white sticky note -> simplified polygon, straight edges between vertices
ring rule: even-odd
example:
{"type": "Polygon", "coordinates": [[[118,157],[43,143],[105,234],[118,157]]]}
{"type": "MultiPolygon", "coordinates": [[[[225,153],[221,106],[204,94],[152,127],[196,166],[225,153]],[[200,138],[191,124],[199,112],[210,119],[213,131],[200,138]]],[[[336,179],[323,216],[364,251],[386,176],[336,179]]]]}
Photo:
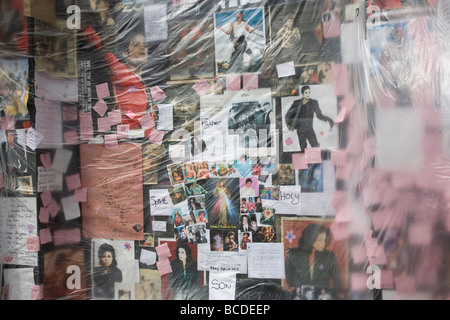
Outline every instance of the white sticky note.
{"type": "Polygon", "coordinates": [[[159,130],[168,131],[173,130],[173,105],[171,104],[159,104],[158,106],[159,116],[159,120],[157,129],[159,130]]]}
{"type": "Polygon", "coordinates": [[[65,218],[66,221],[74,219],[80,217],[80,212],[79,203],[73,201],[73,196],[67,196],[69,197],[62,198],[61,201],[65,218]]]}
{"type": "Polygon", "coordinates": [[[53,169],[63,173],[66,172],[67,169],[72,156],[72,151],[68,150],[69,149],[58,148],[55,153],[55,154],[52,165],[53,169]]]}
{"type": "Polygon", "coordinates": [[[232,272],[219,272],[209,271],[209,300],[235,300],[236,277],[236,273],[232,272]]]}
{"type": "Polygon", "coordinates": [[[142,263],[151,266],[149,265],[154,265],[156,262],[156,256],[157,258],[156,252],[148,250],[142,249],[141,252],[139,261],[142,263]]]}
{"type": "Polygon", "coordinates": [[[296,74],[295,69],[294,62],[292,61],[276,65],[278,76],[280,78],[294,75],[296,74]]]}
{"type": "Polygon", "coordinates": [[[167,230],[166,225],[167,225],[166,221],[152,221],[152,230],[155,231],[166,232],[167,230]]]}

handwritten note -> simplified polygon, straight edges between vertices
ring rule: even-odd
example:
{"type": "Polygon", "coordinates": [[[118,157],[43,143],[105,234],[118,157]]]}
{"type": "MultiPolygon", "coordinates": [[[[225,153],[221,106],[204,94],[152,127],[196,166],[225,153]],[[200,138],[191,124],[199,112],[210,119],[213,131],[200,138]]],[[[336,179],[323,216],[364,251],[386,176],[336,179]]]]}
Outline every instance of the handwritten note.
{"type": "Polygon", "coordinates": [[[171,216],[171,209],[173,206],[172,201],[170,197],[168,189],[157,189],[149,191],[150,201],[150,212],[152,216],[171,216]]]}
{"type": "Polygon", "coordinates": [[[51,191],[61,191],[63,187],[63,174],[57,171],[52,168],[47,168],[38,166],[37,192],[43,192],[47,189],[51,191]]]}
{"type": "Polygon", "coordinates": [[[236,272],[217,272],[211,271],[209,274],[209,300],[235,300],[236,282],[236,272]]]}
{"type": "Polygon", "coordinates": [[[247,243],[248,263],[248,278],[273,279],[281,279],[285,278],[284,259],[284,243],[247,243]]]}
{"type": "Polygon", "coordinates": [[[293,61],[289,62],[287,62],[285,63],[279,64],[276,66],[278,77],[279,78],[295,75],[295,67],[293,61]]]}
{"type": "MultiPolygon", "coordinates": [[[[143,240],[143,230],[135,227],[139,225],[144,225],[143,216],[143,205],[142,154],[141,145],[132,143],[122,143],[113,149],[107,149],[104,145],[96,144],[80,144],[80,156],[81,178],[83,185],[88,191],[86,202],[81,203],[82,211],[83,235],[89,238],[96,238],[136,240],[143,240]]],[[[69,200],[73,203],[73,197],[69,200]]]]}
{"type": "Polygon", "coordinates": [[[37,252],[27,250],[27,241],[28,237],[37,237],[37,218],[36,199],[32,197],[4,197],[0,199],[1,204],[0,209],[0,250],[3,254],[2,259],[2,263],[19,265],[38,266],[37,252]]]}

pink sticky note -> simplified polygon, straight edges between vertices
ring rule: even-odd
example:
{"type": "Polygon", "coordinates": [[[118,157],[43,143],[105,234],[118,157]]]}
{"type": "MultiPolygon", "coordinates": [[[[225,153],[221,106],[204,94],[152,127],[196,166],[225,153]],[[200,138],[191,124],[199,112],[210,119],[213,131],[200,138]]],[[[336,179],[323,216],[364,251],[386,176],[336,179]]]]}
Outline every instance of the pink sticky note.
{"type": "Polygon", "coordinates": [[[340,36],[341,32],[341,23],[339,19],[335,19],[337,20],[329,21],[325,21],[324,20],[322,30],[323,28],[323,34],[324,38],[337,38],[340,36]]]}
{"type": "Polygon", "coordinates": [[[168,258],[172,256],[172,255],[168,246],[167,243],[165,243],[156,247],[155,248],[156,251],[160,260],[168,258]]]}
{"type": "Polygon", "coordinates": [[[204,79],[203,78],[196,81],[196,83],[191,87],[201,96],[205,94],[209,91],[211,87],[209,83],[204,79]]]}
{"type": "Polygon", "coordinates": [[[46,168],[50,168],[52,166],[51,159],[51,155],[48,153],[42,153],[44,154],[40,154],[40,158],[41,162],[45,169],[46,168]]]}
{"type": "Polygon", "coordinates": [[[168,274],[172,272],[172,268],[171,267],[170,262],[168,259],[164,259],[156,262],[157,268],[159,272],[160,275],[163,275],[168,274]]]}
{"type": "Polygon", "coordinates": [[[351,111],[355,106],[356,104],[356,100],[353,94],[349,92],[345,96],[341,101],[340,104],[341,107],[346,109],[347,110],[351,111]]]}
{"type": "Polygon", "coordinates": [[[47,229],[41,229],[39,234],[40,242],[41,244],[45,244],[51,242],[52,242],[52,236],[50,230],[50,228],[45,228],[47,229]]]}
{"type": "Polygon", "coordinates": [[[354,264],[359,264],[363,263],[367,261],[366,250],[363,244],[356,244],[351,247],[351,254],[352,260],[354,264]]]}
{"type": "Polygon", "coordinates": [[[256,90],[259,88],[258,79],[259,81],[258,75],[259,74],[244,74],[243,77],[243,90],[256,90]]]}
{"type": "Polygon", "coordinates": [[[26,239],[27,252],[28,251],[37,252],[40,250],[39,237],[35,236],[28,236],[26,239]]]}
{"type": "Polygon", "coordinates": [[[156,144],[161,145],[165,134],[165,132],[160,130],[154,129],[152,130],[151,131],[149,137],[149,142],[156,144]]]}
{"type": "Polygon", "coordinates": [[[113,149],[118,148],[118,146],[117,135],[115,134],[104,135],[105,144],[105,148],[108,149],[113,149]]]}
{"type": "Polygon", "coordinates": [[[76,229],[62,229],[54,231],[53,238],[54,245],[56,246],[68,244],[76,244],[80,243],[81,239],[81,232],[79,228],[74,228],[76,229]]]}
{"type": "Polygon", "coordinates": [[[1,117],[0,119],[1,129],[4,130],[14,130],[15,128],[15,121],[14,117],[7,116],[5,117],[1,117]]]}
{"type": "Polygon", "coordinates": [[[128,118],[133,119],[136,117],[136,114],[130,110],[129,110],[125,113],[128,118]]]}
{"type": "Polygon", "coordinates": [[[237,91],[241,89],[241,77],[238,73],[237,75],[227,75],[226,78],[226,89],[230,91],[237,91]]]}
{"type": "Polygon", "coordinates": [[[39,284],[41,285],[31,285],[31,300],[42,300],[43,298],[43,284],[39,284]]]}
{"type": "Polygon", "coordinates": [[[359,291],[364,291],[364,292],[368,290],[367,286],[367,282],[368,276],[366,273],[359,273],[353,272],[350,277],[350,280],[351,290],[356,292],[359,291]]]}
{"type": "Polygon", "coordinates": [[[52,218],[56,217],[56,216],[61,210],[61,208],[57,201],[53,199],[47,208],[49,211],[49,213],[52,218]]]}
{"type": "Polygon", "coordinates": [[[87,188],[78,188],[80,189],[76,189],[74,193],[74,201],[77,202],[87,202],[87,188]]]}
{"type": "Polygon", "coordinates": [[[392,270],[381,270],[380,272],[380,276],[379,278],[375,277],[374,286],[379,289],[394,289],[394,275],[392,270]]]}
{"type": "Polygon", "coordinates": [[[110,125],[112,126],[120,124],[122,121],[122,117],[121,112],[119,109],[115,109],[108,113],[108,117],[110,125]]]}
{"type": "Polygon", "coordinates": [[[50,190],[47,189],[47,190],[43,192],[40,196],[44,207],[48,207],[48,205],[52,202],[53,198],[50,190]]]}
{"type": "Polygon", "coordinates": [[[73,190],[77,189],[81,187],[81,181],[80,174],[78,173],[70,175],[69,175],[65,177],[66,185],[67,183],[68,190],[73,190]]]}
{"type": "Polygon", "coordinates": [[[322,163],[321,151],[320,147],[316,147],[314,148],[305,148],[305,158],[307,163],[309,164],[318,163],[322,163]]]}
{"type": "Polygon", "coordinates": [[[341,107],[341,108],[337,116],[334,121],[335,124],[338,124],[343,122],[345,118],[347,110],[346,107],[341,107]]]}
{"type": "Polygon", "coordinates": [[[155,123],[153,117],[150,115],[152,114],[146,114],[140,118],[139,121],[140,124],[142,129],[145,131],[151,129],[152,129],[155,127],[155,123]]]}
{"type": "Polygon", "coordinates": [[[89,140],[93,139],[93,131],[92,114],[89,112],[85,113],[81,113],[79,114],[80,120],[80,139],[83,140],[89,140]]]}
{"type": "Polygon", "coordinates": [[[108,83],[105,82],[105,83],[97,85],[96,86],[97,97],[100,99],[102,99],[110,96],[110,92],[109,90],[108,83]]]}
{"type": "Polygon", "coordinates": [[[330,160],[332,165],[336,167],[345,167],[347,164],[347,152],[344,150],[332,150],[330,153],[330,160]]]}
{"type": "Polygon", "coordinates": [[[39,221],[44,224],[47,224],[49,221],[49,217],[50,213],[48,209],[44,207],[41,207],[39,211],[39,221]]]}
{"type": "Polygon", "coordinates": [[[111,130],[111,126],[108,117],[104,118],[98,118],[97,120],[98,132],[106,132],[111,130]]]}
{"type": "Polygon", "coordinates": [[[68,130],[64,132],[64,140],[65,144],[70,145],[77,145],[79,142],[78,132],[75,130],[68,130]]]}
{"type": "Polygon", "coordinates": [[[150,90],[153,101],[157,101],[162,100],[167,97],[166,96],[165,92],[160,88],[157,86],[153,86],[155,87],[151,87],[150,90]]]}
{"type": "Polygon", "coordinates": [[[66,122],[71,121],[77,121],[78,119],[78,111],[77,106],[66,106],[61,108],[62,110],[62,121],[66,122]]]}
{"type": "Polygon", "coordinates": [[[409,243],[412,245],[424,245],[422,246],[430,245],[432,241],[432,224],[423,222],[418,222],[411,225],[410,226],[408,231],[408,235],[409,243]]]}
{"type": "Polygon", "coordinates": [[[306,161],[306,158],[304,153],[298,153],[292,155],[292,159],[293,165],[295,170],[301,170],[308,169],[308,165],[306,161]]]}
{"type": "Polygon", "coordinates": [[[348,223],[340,223],[334,222],[330,227],[331,233],[332,231],[333,236],[336,241],[347,239],[349,238],[350,234],[350,224],[348,223]]]}
{"type": "Polygon", "coordinates": [[[130,125],[128,124],[126,125],[118,125],[117,128],[117,138],[120,139],[127,139],[129,137],[130,125]]]}
{"type": "Polygon", "coordinates": [[[406,295],[413,294],[416,292],[417,288],[415,278],[412,276],[406,275],[402,275],[394,278],[395,287],[396,289],[396,293],[401,295],[405,294],[406,295]]]}
{"type": "Polygon", "coordinates": [[[99,99],[98,101],[93,108],[102,118],[108,109],[108,107],[103,99],[99,99]]]}
{"type": "Polygon", "coordinates": [[[343,64],[334,64],[333,63],[332,68],[334,83],[334,94],[337,96],[345,96],[348,92],[349,94],[349,78],[347,66],[343,64]]]}

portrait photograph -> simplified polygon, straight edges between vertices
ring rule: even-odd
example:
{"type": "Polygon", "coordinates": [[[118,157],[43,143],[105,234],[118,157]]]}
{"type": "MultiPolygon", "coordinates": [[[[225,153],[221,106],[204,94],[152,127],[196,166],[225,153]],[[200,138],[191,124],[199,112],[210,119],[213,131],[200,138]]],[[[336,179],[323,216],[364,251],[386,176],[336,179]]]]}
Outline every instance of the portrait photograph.
{"type": "Polygon", "coordinates": [[[169,191],[169,195],[172,201],[172,204],[176,205],[177,204],[186,200],[186,193],[185,188],[183,184],[181,184],[176,186],[175,186],[168,189],[169,191]]]}
{"type": "Polygon", "coordinates": [[[285,97],[281,98],[282,134],[282,148],[283,152],[304,152],[305,148],[319,147],[323,150],[333,150],[339,148],[339,136],[338,127],[334,123],[338,113],[337,97],[334,94],[334,89],[333,84],[324,84],[320,85],[306,85],[300,86],[300,97],[285,97]]]}
{"type": "Polygon", "coordinates": [[[214,63],[214,22],[212,18],[206,18],[204,19],[173,19],[169,25],[169,31],[168,48],[170,65],[169,66],[169,80],[172,81],[192,79],[213,78],[215,70],[214,63]]]}
{"type": "Polygon", "coordinates": [[[220,75],[234,73],[256,73],[260,72],[261,66],[261,57],[266,44],[264,8],[249,8],[240,10],[222,11],[215,13],[214,18],[215,59],[216,63],[216,75],[220,75]]]}
{"type": "Polygon", "coordinates": [[[322,61],[322,29],[321,12],[318,10],[319,2],[306,0],[303,6],[292,4],[273,5],[269,7],[270,27],[270,45],[268,49],[270,52],[270,57],[278,63],[292,62],[297,66],[304,64],[318,63],[322,61]]]}
{"type": "Polygon", "coordinates": [[[289,217],[280,216],[280,241],[284,243],[285,257],[285,264],[286,278],[282,280],[283,287],[291,292],[294,300],[296,288],[308,286],[314,286],[314,300],[317,300],[322,288],[332,294],[333,300],[345,298],[348,287],[348,267],[349,253],[347,249],[347,240],[335,240],[330,228],[334,219],[322,218],[311,218],[289,217]],[[314,255],[313,268],[310,268],[311,263],[310,256],[313,251],[314,255]]]}
{"type": "Polygon", "coordinates": [[[177,164],[168,165],[167,167],[169,174],[170,181],[172,185],[178,185],[183,183],[186,181],[185,176],[184,167],[183,163],[175,163],[177,164]]]}
{"type": "Polygon", "coordinates": [[[101,239],[94,239],[92,242],[91,272],[93,284],[93,299],[98,300],[113,300],[118,298],[118,289],[123,290],[128,283],[133,283],[137,276],[133,267],[135,258],[134,241],[101,239]]]}
{"type": "Polygon", "coordinates": [[[198,270],[197,266],[198,256],[197,245],[192,245],[187,242],[179,242],[167,239],[160,239],[159,245],[167,244],[171,254],[169,261],[172,272],[161,276],[161,300],[185,300],[194,292],[200,289],[200,287],[204,285],[203,272],[198,270]]]}
{"type": "Polygon", "coordinates": [[[158,270],[140,269],[139,272],[139,281],[136,285],[135,292],[135,300],[161,300],[161,278],[158,270]]]}

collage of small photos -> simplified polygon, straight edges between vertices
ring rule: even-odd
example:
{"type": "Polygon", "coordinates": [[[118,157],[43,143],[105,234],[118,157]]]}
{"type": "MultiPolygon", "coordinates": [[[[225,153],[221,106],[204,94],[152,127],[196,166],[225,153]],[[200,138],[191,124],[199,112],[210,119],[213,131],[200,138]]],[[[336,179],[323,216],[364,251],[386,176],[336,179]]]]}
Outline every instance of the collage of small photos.
{"type": "MultiPolygon", "coordinates": [[[[368,287],[353,289],[350,277],[353,259],[349,246],[348,217],[341,209],[349,206],[339,196],[346,192],[345,182],[353,173],[337,168],[343,163],[342,150],[351,144],[349,126],[356,103],[344,53],[349,51],[341,37],[341,26],[358,21],[358,1],[352,0],[168,0],[78,0],[73,16],[66,11],[70,1],[54,0],[45,11],[34,1],[1,1],[11,19],[10,30],[0,29],[0,53],[14,51],[22,54],[0,57],[0,90],[2,145],[1,218],[4,223],[1,250],[4,263],[2,293],[4,299],[40,299],[187,300],[204,287],[209,288],[207,300],[236,299],[236,283],[248,279],[273,282],[286,291],[290,300],[364,299],[368,287]],[[27,286],[18,291],[18,279],[27,286]],[[214,284],[226,284],[218,290],[214,284]]],[[[393,1],[392,11],[401,7],[401,1],[393,1]]],[[[362,166],[370,164],[371,158],[364,158],[362,166]]]]}

